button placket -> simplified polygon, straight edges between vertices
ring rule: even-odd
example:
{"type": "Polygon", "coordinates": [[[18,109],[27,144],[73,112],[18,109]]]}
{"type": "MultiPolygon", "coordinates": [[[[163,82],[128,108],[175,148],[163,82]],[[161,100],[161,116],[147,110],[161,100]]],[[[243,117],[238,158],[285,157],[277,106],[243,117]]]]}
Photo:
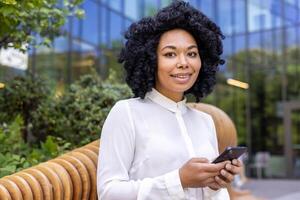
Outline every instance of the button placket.
{"type": "Polygon", "coordinates": [[[187,129],[184,122],[181,111],[179,110],[178,109],[175,113],[180,129],[181,135],[182,135],[185,142],[186,147],[188,151],[190,158],[195,157],[195,155],[196,155],[193,147],[192,142],[188,134],[187,129]]]}

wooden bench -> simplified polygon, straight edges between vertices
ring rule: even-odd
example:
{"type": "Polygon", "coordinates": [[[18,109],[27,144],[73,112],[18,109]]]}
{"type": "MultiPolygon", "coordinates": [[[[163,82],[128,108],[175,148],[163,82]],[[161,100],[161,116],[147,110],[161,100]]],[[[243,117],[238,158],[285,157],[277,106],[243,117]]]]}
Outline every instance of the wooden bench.
{"type": "MultiPolygon", "coordinates": [[[[97,199],[96,178],[97,161],[99,145],[99,139],[93,142],[56,158],[8,176],[6,176],[0,179],[0,200],[28,200],[32,199],[37,200],[92,200],[97,199]]],[[[202,111],[208,113],[213,117],[216,127],[219,145],[219,151],[222,152],[226,146],[232,145],[236,145],[236,130],[230,118],[221,110],[211,105],[200,103],[193,103],[188,105],[202,111]]]]}

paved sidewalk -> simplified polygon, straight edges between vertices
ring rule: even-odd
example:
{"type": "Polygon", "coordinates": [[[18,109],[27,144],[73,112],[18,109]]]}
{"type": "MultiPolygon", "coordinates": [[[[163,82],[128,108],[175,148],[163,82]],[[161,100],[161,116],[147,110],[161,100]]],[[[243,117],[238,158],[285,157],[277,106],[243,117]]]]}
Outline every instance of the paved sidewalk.
{"type": "Polygon", "coordinates": [[[256,196],[266,200],[300,200],[300,180],[293,180],[273,179],[250,179],[240,188],[243,189],[247,189],[249,190],[256,196]]]}

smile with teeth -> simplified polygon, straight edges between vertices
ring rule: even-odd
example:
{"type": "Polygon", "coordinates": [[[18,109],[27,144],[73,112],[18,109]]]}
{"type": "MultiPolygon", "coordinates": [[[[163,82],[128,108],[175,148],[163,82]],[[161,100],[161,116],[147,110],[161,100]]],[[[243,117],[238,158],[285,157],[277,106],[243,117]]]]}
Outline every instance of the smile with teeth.
{"type": "Polygon", "coordinates": [[[183,79],[188,78],[192,75],[190,74],[175,74],[170,76],[173,76],[171,77],[179,78],[183,79]]]}
{"type": "Polygon", "coordinates": [[[173,79],[175,82],[175,83],[182,84],[187,84],[189,82],[192,75],[193,74],[189,74],[188,73],[184,74],[172,74],[170,75],[173,79]]]}

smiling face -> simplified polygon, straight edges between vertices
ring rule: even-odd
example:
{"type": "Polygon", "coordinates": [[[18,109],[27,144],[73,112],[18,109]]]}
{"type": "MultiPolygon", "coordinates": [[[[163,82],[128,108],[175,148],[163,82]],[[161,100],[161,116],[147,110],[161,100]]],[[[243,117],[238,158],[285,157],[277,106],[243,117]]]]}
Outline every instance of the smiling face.
{"type": "Polygon", "coordinates": [[[182,100],[184,92],[191,88],[195,82],[198,76],[201,66],[201,62],[199,53],[196,41],[191,34],[184,30],[180,29],[174,29],[164,33],[161,37],[159,43],[157,50],[158,67],[156,77],[155,89],[165,96],[177,102],[182,100]]]}

